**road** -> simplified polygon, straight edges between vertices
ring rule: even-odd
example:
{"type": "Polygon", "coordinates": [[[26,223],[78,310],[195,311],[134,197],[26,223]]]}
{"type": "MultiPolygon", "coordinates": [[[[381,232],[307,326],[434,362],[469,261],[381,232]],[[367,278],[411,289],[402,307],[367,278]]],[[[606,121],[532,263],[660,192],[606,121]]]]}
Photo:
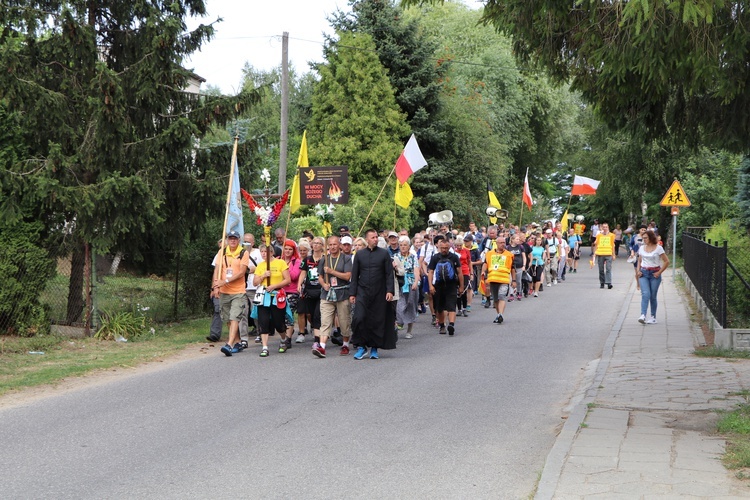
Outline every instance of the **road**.
{"type": "Polygon", "coordinates": [[[228,359],[218,352],[106,383],[0,410],[0,495],[4,498],[299,498],[311,499],[366,498],[526,498],[531,494],[561,424],[565,406],[582,383],[586,366],[598,359],[632,277],[632,267],[621,258],[615,263],[614,290],[599,290],[597,272],[582,260],[580,271],[540,295],[507,305],[505,324],[493,325],[494,313],[475,304],[471,317],[458,319],[456,337],[441,335],[421,316],[412,340],[401,339],[396,350],[383,352],[380,360],[355,360],[337,355],[338,348],[331,348],[327,359],[312,357],[309,342],[262,360],[256,346],[228,359]]]}

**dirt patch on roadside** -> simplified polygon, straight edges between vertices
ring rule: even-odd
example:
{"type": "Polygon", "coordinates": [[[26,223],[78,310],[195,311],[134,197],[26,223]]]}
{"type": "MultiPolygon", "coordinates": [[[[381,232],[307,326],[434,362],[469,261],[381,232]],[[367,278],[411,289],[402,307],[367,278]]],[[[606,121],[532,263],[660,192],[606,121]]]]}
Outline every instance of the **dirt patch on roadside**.
{"type": "Polygon", "coordinates": [[[79,377],[74,377],[63,379],[56,383],[12,391],[0,396],[0,409],[21,406],[43,398],[64,394],[84,388],[93,387],[138,374],[154,372],[161,370],[180,362],[196,358],[214,351],[209,344],[197,344],[188,346],[173,355],[157,358],[133,367],[119,367],[103,370],[96,370],[79,377]]]}

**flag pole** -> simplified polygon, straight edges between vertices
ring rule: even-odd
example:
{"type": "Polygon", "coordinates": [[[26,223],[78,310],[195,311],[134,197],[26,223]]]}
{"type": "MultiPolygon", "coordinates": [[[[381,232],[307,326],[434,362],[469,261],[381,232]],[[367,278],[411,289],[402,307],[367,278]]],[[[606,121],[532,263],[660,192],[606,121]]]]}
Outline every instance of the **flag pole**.
{"type": "MultiPolygon", "coordinates": [[[[292,213],[291,204],[290,204],[288,208],[288,213],[285,228],[285,238],[287,237],[288,233],[288,229],[290,221],[291,213],[292,213]]],[[[297,170],[295,176],[299,176],[299,166],[297,166],[297,170]]]]}
{"type": "MultiPolygon", "coordinates": [[[[235,137],[231,162],[229,178],[225,212],[222,235],[221,236],[221,244],[220,255],[224,253],[227,227],[230,205],[232,200],[231,199],[232,188],[236,163],[239,135],[236,135],[235,137]]],[[[220,277],[223,266],[223,259],[219,259],[218,266],[218,271],[220,277]]]]}
{"type": "Polygon", "coordinates": [[[394,217],[393,230],[396,231],[396,227],[397,221],[396,223],[397,217],[397,212],[398,204],[397,204],[395,196],[394,197],[394,217]]]}
{"type": "Polygon", "coordinates": [[[523,194],[522,193],[520,210],[519,225],[519,231],[522,224],[523,210],[524,202],[523,198],[523,194]]]}
{"type": "Polygon", "coordinates": [[[396,166],[394,165],[389,175],[385,181],[378,195],[366,217],[358,233],[357,232],[357,237],[360,236],[375,206],[379,200],[388,182],[395,171],[396,166]]]}

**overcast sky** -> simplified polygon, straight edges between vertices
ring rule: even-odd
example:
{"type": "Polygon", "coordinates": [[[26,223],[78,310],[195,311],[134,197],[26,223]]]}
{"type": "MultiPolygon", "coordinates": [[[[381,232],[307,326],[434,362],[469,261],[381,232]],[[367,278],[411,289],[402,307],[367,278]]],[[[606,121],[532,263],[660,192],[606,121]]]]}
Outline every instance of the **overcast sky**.
{"type": "Polygon", "coordinates": [[[184,65],[207,80],[202,86],[210,85],[217,86],[226,94],[235,94],[239,91],[243,67],[246,62],[259,69],[268,70],[281,65],[281,36],[284,31],[289,33],[289,62],[300,74],[308,71],[307,61],[322,61],[323,33],[333,34],[332,29],[326,19],[329,15],[337,10],[350,11],[347,0],[206,0],[208,15],[204,18],[188,19],[188,28],[192,29],[202,23],[207,24],[219,17],[223,18],[222,22],[216,24],[216,36],[184,65]]]}

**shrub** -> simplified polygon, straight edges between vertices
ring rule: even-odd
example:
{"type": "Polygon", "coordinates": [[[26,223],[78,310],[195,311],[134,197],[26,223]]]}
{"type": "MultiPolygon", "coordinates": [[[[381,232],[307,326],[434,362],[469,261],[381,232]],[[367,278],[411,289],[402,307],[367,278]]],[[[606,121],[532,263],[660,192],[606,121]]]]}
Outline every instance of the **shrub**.
{"type": "MultiPolygon", "coordinates": [[[[744,230],[727,221],[723,221],[713,225],[704,236],[714,244],[718,242],[721,246],[726,240],[728,258],[740,274],[744,280],[750,282],[750,254],[747,250],[750,246],[750,238],[744,230]]],[[[732,269],[727,269],[727,314],[728,326],[734,328],[750,327],[750,292],[736,275],[732,269]]]]}
{"type": "Polygon", "coordinates": [[[94,336],[98,339],[103,340],[119,340],[123,339],[132,340],[137,340],[154,331],[153,329],[149,329],[146,317],[138,313],[120,311],[116,313],[103,313],[100,319],[100,327],[94,336]]]}
{"type": "Polygon", "coordinates": [[[20,222],[11,224],[0,221],[0,286],[0,333],[30,336],[50,333],[50,323],[47,309],[41,305],[39,298],[47,283],[55,274],[55,263],[47,251],[41,247],[40,234],[43,228],[42,223],[30,223],[20,222]]]}

